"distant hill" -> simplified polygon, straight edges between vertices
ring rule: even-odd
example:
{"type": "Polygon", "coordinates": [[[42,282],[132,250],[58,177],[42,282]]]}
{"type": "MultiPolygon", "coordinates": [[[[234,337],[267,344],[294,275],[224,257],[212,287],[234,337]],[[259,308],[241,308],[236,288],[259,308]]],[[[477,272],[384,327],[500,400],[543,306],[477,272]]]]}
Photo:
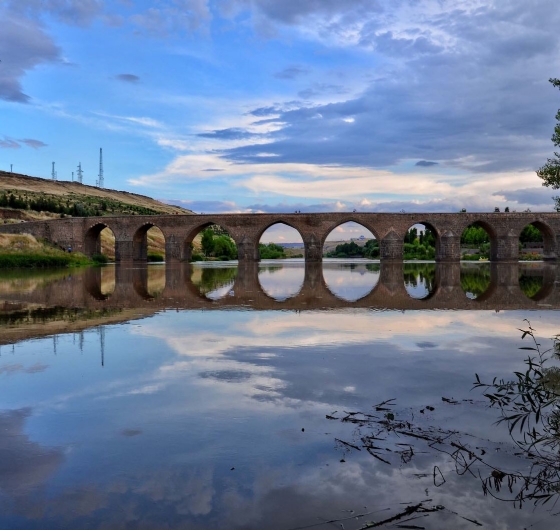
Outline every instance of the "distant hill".
{"type": "Polygon", "coordinates": [[[51,218],[63,215],[80,216],[102,215],[167,214],[194,214],[190,210],[166,204],[146,196],[128,192],[96,187],[69,181],[56,181],[14,173],[0,171],[0,218],[13,219],[34,220],[40,218],[51,218]]]}

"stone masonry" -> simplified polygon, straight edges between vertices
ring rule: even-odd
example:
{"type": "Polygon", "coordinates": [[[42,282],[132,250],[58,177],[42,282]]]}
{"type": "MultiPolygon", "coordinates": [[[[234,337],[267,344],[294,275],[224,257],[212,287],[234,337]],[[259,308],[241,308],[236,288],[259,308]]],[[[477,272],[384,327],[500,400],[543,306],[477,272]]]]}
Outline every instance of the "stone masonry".
{"type": "Polygon", "coordinates": [[[370,230],[380,242],[380,261],[400,261],[403,257],[403,240],[407,230],[415,224],[425,224],[436,234],[436,262],[455,262],[460,260],[460,238],[464,229],[473,224],[481,225],[489,233],[491,244],[491,261],[506,262],[517,261],[519,253],[518,237],[525,226],[532,224],[541,230],[544,238],[544,260],[557,260],[560,252],[560,213],[330,213],[298,214],[294,213],[256,214],[117,216],[77,218],[21,223],[0,226],[0,233],[27,233],[46,240],[65,249],[69,247],[90,256],[100,250],[100,232],[107,227],[112,230],[116,241],[116,260],[120,262],[147,261],[147,231],[156,225],[165,236],[166,262],[188,261],[191,255],[193,239],[200,231],[213,224],[221,225],[237,243],[240,263],[259,261],[258,243],[263,233],[274,224],[283,223],[297,230],[303,239],[306,262],[321,262],[324,242],[332,230],[344,223],[353,221],[370,230]]]}

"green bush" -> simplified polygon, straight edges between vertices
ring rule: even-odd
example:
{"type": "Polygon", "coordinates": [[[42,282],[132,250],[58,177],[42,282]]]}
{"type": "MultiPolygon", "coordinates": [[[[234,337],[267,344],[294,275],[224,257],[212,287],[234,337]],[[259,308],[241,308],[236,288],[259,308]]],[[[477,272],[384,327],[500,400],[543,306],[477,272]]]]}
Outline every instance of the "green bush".
{"type": "Polygon", "coordinates": [[[261,259],[281,259],[286,258],[285,252],[283,247],[274,243],[270,243],[267,245],[259,243],[259,254],[261,259]]]}
{"type": "Polygon", "coordinates": [[[96,253],[92,255],[92,261],[96,264],[105,264],[109,261],[107,256],[101,253],[96,253]]]}
{"type": "Polygon", "coordinates": [[[66,254],[62,253],[58,254],[22,253],[2,253],[0,256],[0,268],[43,268],[68,267],[86,265],[91,263],[86,257],[80,254],[66,254]]]}
{"type": "Polygon", "coordinates": [[[164,261],[164,257],[162,254],[153,252],[148,252],[147,257],[147,261],[150,262],[162,262],[164,261]]]}
{"type": "Polygon", "coordinates": [[[536,253],[521,253],[519,256],[519,260],[526,261],[538,261],[543,259],[543,255],[536,253]]]}

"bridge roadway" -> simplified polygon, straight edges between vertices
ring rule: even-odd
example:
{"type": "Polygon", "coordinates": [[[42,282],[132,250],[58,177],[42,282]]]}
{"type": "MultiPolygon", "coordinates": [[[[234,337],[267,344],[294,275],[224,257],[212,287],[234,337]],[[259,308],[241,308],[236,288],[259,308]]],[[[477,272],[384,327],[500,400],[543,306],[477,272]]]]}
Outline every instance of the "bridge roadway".
{"type": "Polygon", "coordinates": [[[298,294],[281,302],[271,297],[261,287],[258,276],[259,267],[257,263],[240,264],[236,277],[228,294],[216,301],[206,297],[191,280],[193,267],[187,264],[152,266],[141,265],[133,267],[115,265],[115,290],[107,295],[102,293],[101,268],[92,268],[67,275],[32,291],[11,293],[4,291],[0,298],[11,303],[25,303],[47,307],[103,309],[151,309],[155,311],[166,309],[213,310],[242,308],[248,310],[277,310],[300,311],[341,309],[402,310],[527,310],[560,309],[560,267],[550,264],[543,264],[541,269],[525,272],[543,277],[543,287],[532,300],[520,290],[519,275],[522,264],[514,263],[491,264],[490,288],[476,299],[469,299],[461,287],[461,266],[457,263],[436,265],[434,291],[426,299],[414,299],[407,293],[403,276],[403,263],[381,263],[379,281],[369,294],[356,301],[346,301],[334,295],[324,281],[321,263],[306,263],[303,284],[298,294]],[[160,294],[150,295],[148,277],[151,272],[158,270],[165,274],[165,287],[160,294]]]}
{"type": "Polygon", "coordinates": [[[491,244],[490,261],[517,261],[519,254],[519,236],[524,227],[532,223],[542,232],[544,240],[544,260],[557,260],[560,254],[560,213],[361,213],[357,213],[272,214],[173,215],[139,216],[113,216],[63,219],[22,223],[0,226],[0,233],[28,233],[47,240],[65,249],[69,247],[90,256],[100,251],[100,232],[107,227],[111,229],[115,237],[116,260],[122,262],[147,261],[147,231],[156,225],[165,237],[166,262],[190,260],[193,240],[200,231],[213,224],[217,224],[226,230],[237,244],[240,262],[253,262],[259,260],[258,244],[263,233],[274,224],[283,223],[297,230],[303,239],[306,262],[321,262],[325,239],[337,226],[350,221],[360,224],[372,232],[380,244],[380,261],[398,261],[403,259],[403,241],[407,230],[416,224],[425,224],[436,234],[436,262],[458,262],[461,256],[460,239],[463,230],[474,223],[481,226],[488,232],[491,244]]]}

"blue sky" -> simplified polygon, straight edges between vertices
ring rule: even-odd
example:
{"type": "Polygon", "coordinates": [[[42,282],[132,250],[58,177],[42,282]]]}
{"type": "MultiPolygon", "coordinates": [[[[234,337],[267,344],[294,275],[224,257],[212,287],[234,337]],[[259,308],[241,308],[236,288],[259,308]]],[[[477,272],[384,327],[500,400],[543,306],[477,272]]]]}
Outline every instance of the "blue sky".
{"type": "Polygon", "coordinates": [[[552,211],[554,191],[542,187],[535,171],[553,153],[551,138],[560,96],[547,79],[560,76],[560,11],[553,0],[421,0],[153,0],[0,0],[0,168],[48,178],[55,160],[59,179],[68,179],[81,161],[86,184],[96,183],[99,148],[104,147],[105,186],[145,194],[201,212],[268,211],[423,211],[491,210],[495,207],[552,211]]]}

